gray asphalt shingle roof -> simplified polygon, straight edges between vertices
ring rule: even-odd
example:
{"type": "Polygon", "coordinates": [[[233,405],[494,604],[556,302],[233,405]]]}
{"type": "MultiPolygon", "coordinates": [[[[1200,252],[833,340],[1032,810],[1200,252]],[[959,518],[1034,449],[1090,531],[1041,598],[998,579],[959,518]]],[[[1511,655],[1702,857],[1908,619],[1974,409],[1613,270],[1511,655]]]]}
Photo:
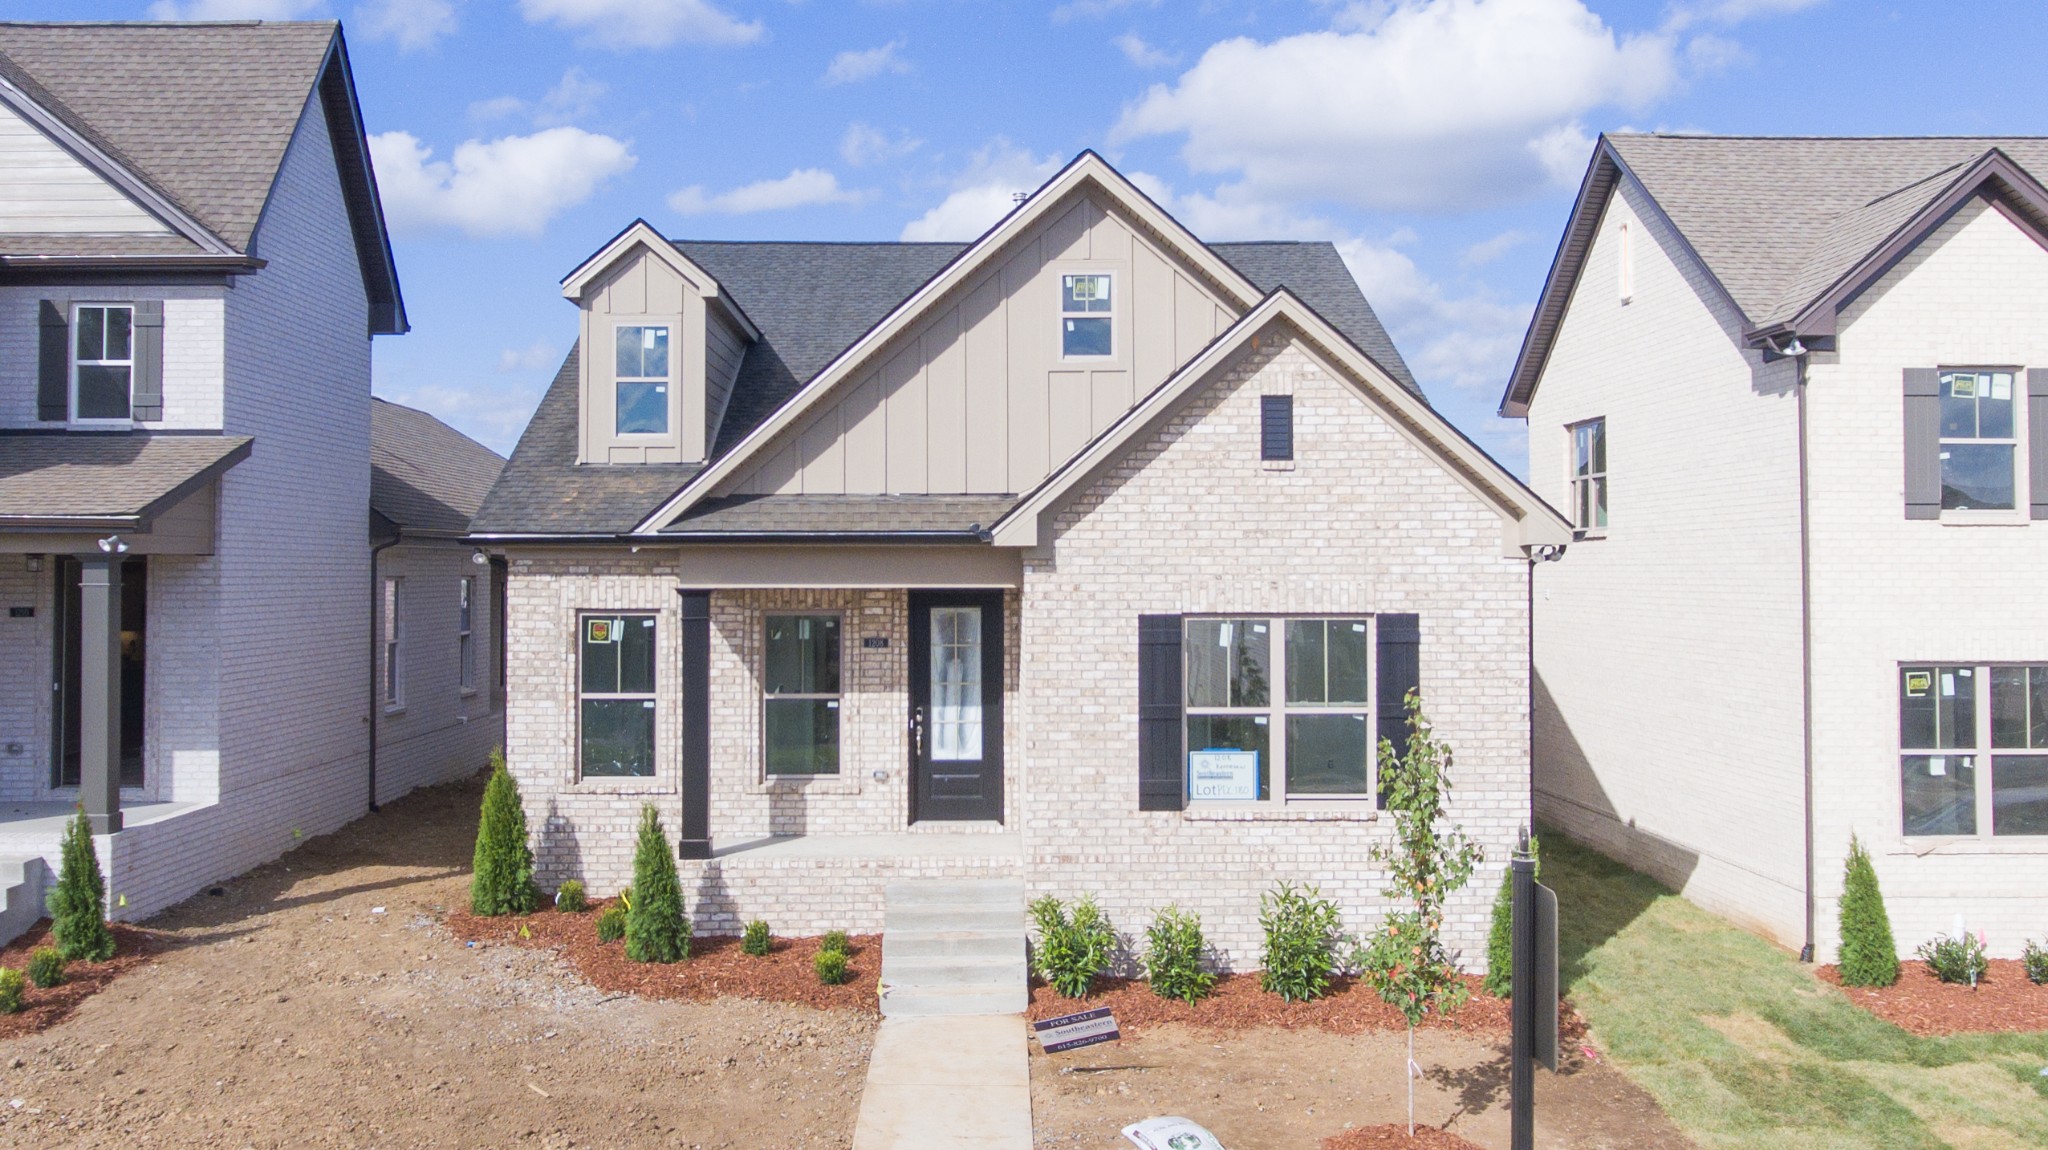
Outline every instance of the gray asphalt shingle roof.
{"type": "MultiPolygon", "coordinates": [[[[762,338],[747,351],[712,456],[721,458],[837,356],[967,248],[966,244],[675,241],[677,248],[706,271],[759,328],[762,338]]],[[[472,529],[489,534],[617,534],[630,530],[696,473],[697,465],[578,466],[576,353],[573,348],[541,402],[472,529]]],[[[1321,314],[1401,383],[1420,396],[1421,390],[1335,249],[1330,243],[1277,242],[1208,245],[1266,293],[1285,286],[1321,314]]],[[[802,513],[806,524],[820,524],[831,507],[858,512],[855,523],[878,509],[826,503],[802,513]]]]}
{"type": "Polygon", "coordinates": [[[1016,496],[896,495],[770,495],[724,497],[699,503],[664,532],[705,535],[943,533],[960,534],[993,526],[1017,501],[1016,496]]]}
{"type": "Polygon", "coordinates": [[[211,434],[0,432],[0,518],[43,521],[147,519],[247,456],[254,441],[249,437],[211,434]]]}
{"type": "Polygon", "coordinates": [[[423,411],[373,398],[371,414],[371,508],[396,525],[411,531],[464,533],[505,464],[504,458],[423,411]]]}

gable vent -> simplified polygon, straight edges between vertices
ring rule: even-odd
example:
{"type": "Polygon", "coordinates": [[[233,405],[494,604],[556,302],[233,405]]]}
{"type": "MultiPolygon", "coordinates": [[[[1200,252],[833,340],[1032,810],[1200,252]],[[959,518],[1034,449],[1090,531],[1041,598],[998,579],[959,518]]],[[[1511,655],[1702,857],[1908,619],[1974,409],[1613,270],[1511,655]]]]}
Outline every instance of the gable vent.
{"type": "Polygon", "coordinates": [[[1292,419],[1292,395],[1263,395],[1261,399],[1261,459],[1267,461],[1285,461],[1294,459],[1294,443],[1292,419]]]}

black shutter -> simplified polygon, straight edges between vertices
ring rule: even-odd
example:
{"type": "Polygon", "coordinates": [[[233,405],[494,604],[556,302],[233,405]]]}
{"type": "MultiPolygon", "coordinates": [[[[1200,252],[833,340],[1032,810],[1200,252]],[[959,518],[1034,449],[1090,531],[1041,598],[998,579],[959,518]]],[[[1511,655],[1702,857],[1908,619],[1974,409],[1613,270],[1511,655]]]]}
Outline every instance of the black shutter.
{"type": "Polygon", "coordinates": [[[132,419],[136,421],[161,421],[163,417],[162,379],[163,319],[163,302],[158,300],[139,300],[133,305],[133,353],[134,361],[131,404],[132,419]]]}
{"type": "Polygon", "coordinates": [[[681,685],[682,691],[681,774],[682,806],[678,853],[682,859],[704,859],[712,857],[708,825],[709,777],[709,707],[708,670],[710,639],[710,592],[686,590],[681,592],[681,685]]]}
{"type": "Polygon", "coordinates": [[[1147,811],[1177,811],[1185,808],[1185,786],[1182,766],[1183,724],[1182,620],[1178,615],[1144,615],[1139,617],[1139,809],[1147,811]]]}
{"type": "Polygon", "coordinates": [[[1377,617],[1377,735],[1392,744],[1397,755],[1406,753],[1409,732],[1405,704],[1408,693],[1419,690],[1419,616],[1414,614],[1384,614],[1377,617]]]}
{"type": "Polygon", "coordinates": [[[40,305],[40,333],[38,389],[38,419],[47,422],[63,422],[69,418],[69,346],[68,300],[41,300],[40,305]]]}
{"type": "Polygon", "coordinates": [[[1904,395],[1904,485],[1905,519],[1940,519],[1942,498],[1939,437],[1940,431],[1940,372],[1930,368],[1908,368],[1903,372],[1904,395]]]}
{"type": "Polygon", "coordinates": [[[1269,461],[1284,461],[1294,459],[1294,448],[1292,428],[1292,395],[1263,395],[1261,399],[1261,459],[1269,461]]]}
{"type": "Polygon", "coordinates": [[[2037,520],[2048,519],[2048,369],[2036,369],[2027,371],[2029,458],[2029,471],[2031,498],[2031,518],[2037,520]]]}

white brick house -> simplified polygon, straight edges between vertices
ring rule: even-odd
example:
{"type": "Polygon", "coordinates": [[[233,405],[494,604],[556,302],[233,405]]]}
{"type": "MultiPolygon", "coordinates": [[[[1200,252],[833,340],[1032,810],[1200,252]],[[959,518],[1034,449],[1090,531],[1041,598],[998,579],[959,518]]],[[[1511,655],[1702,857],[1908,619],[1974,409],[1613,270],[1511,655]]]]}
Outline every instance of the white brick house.
{"type": "Polygon", "coordinates": [[[1319,883],[1361,929],[1384,905],[1367,848],[1388,838],[1370,763],[1374,734],[1401,735],[1400,697],[1415,686],[1457,756],[1453,815],[1488,851],[1488,865],[1454,910],[1453,940],[1476,965],[1489,897],[1527,810],[1527,553],[1566,540],[1564,521],[1431,410],[1329,244],[1204,244],[1087,152],[972,245],[673,242],[636,222],[564,281],[584,332],[473,525],[473,540],[509,560],[509,758],[526,802],[545,885],[576,876],[606,894],[630,880],[636,818],[651,803],[678,844],[697,929],[728,934],[755,916],[788,933],[881,928],[883,882],[896,876],[1022,876],[1030,893],[1096,894],[1121,928],[1137,932],[1169,901],[1198,912],[1230,961],[1256,964],[1258,896],[1279,880],[1319,883]]]}
{"type": "MultiPolygon", "coordinates": [[[[407,330],[343,42],[337,24],[0,24],[0,591],[8,611],[0,626],[0,860],[24,868],[0,925],[3,938],[35,918],[37,885],[65,814],[81,803],[95,824],[115,915],[140,918],[362,814],[371,804],[371,337],[407,330]]],[[[427,776],[401,770],[377,788],[385,798],[427,776]]]]}
{"type": "Polygon", "coordinates": [[[2037,172],[2048,171],[2048,143],[2032,139],[1778,139],[1617,135],[1600,141],[1501,410],[1528,419],[1532,486],[1576,517],[1572,562],[1539,570],[1535,589],[1537,816],[1663,877],[1696,901],[1784,944],[1833,960],[1842,865],[1852,832],[1871,847],[1902,952],[1963,920],[2005,957],[2048,929],[2048,679],[2048,612],[2035,588],[2048,550],[2048,232],[2037,172]]]}

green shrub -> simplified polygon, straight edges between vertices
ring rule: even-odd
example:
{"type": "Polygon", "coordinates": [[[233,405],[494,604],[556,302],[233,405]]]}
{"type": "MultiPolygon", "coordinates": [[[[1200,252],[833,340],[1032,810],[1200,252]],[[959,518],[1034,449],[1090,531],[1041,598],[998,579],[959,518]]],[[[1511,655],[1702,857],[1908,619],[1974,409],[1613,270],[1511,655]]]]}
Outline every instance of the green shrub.
{"type": "Polygon", "coordinates": [[[25,980],[21,971],[11,968],[0,968],[0,1014],[11,1014],[19,1012],[24,1006],[25,980]]]}
{"type": "Polygon", "coordinates": [[[1985,949],[1981,941],[1975,936],[1966,933],[1959,937],[1940,935],[1918,947],[1917,955],[1941,981],[1948,983],[1966,983],[1973,987],[1983,978],[1988,966],[1985,949]]]}
{"type": "Polygon", "coordinates": [[[1207,995],[1216,981],[1216,976],[1202,967],[1202,959],[1205,943],[1198,915],[1181,911],[1176,905],[1170,905],[1159,912],[1148,929],[1144,965],[1151,990],[1160,997],[1180,999],[1190,1004],[1207,995]]]}
{"type": "Polygon", "coordinates": [[[1839,933],[1838,968],[1843,985],[1859,987],[1888,987],[1897,981],[1899,970],[1896,946],[1870,855],[1853,834],[1846,862],[1839,911],[1839,933]]]}
{"type": "Polygon", "coordinates": [[[652,805],[644,805],[634,863],[634,880],[627,918],[626,949],[627,958],[636,962],[673,963],[688,957],[691,926],[684,914],[683,900],[673,851],[652,805]]]}
{"type": "Polygon", "coordinates": [[[597,938],[601,944],[617,941],[625,936],[627,927],[628,913],[626,907],[621,902],[615,902],[608,905],[599,913],[596,923],[597,938]]]}
{"type": "Polygon", "coordinates": [[[762,920],[753,920],[745,926],[741,947],[743,953],[753,956],[766,956],[772,951],[772,937],[769,924],[762,920]]]}
{"type": "Polygon", "coordinates": [[[2048,948],[2029,940],[2022,951],[2021,960],[2026,977],[2034,984],[2048,983],[2048,948]]]}
{"type": "Polygon", "coordinates": [[[1297,887],[1282,881],[1275,890],[1261,895],[1260,925],[1264,934],[1263,969],[1260,980],[1261,988],[1292,1002],[1317,998],[1325,992],[1335,967],[1335,951],[1341,920],[1335,904],[1320,897],[1320,890],[1313,886],[1297,887]]]}
{"type": "Polygon", "coordinates": [[[473,859],[471,913],[480,916],[530,913],[538,906],[539,895],[533,880],[533,859],[527,838],[527,827],[515,780],[510,776],[502,750],[494,748],[490,754],[491,775],[485,791],[473,859]]]}
{"type": "Polygon", "coordinates": [[[1032,955],[1037,973],[1062,996],[1073,999],[1086,998],[1095,977],[1109,968],[1116,944],[1115,933],[1090,894],[1077,902],[1070,914],[1058,898],[1048,894],[1030,904],[1029,910],[1039,936],[1032,955]]]}
{"type": "MultiPolygon", "coordinates": [[[[1512,927],[1512,911],[1513,871],[1511,865],[1504,873],[1494,902],[1487,950],[1488,966],[1483,984],[1486,991],[1504,1000],[1511,997],[1513,968],[1512,927]]],[[[1528,847],[1531,857],[1537,857],[1536,873],[1540,878],[1540,860],[1538,838],[1531,834],[1528,847]]]]}
{"type": "Polygon", "coordinates": [[[60,877],[46,904],[53,920],[52,933],[56,945],[68,960],[105,961],[115,953],[115,941],[105,919],[106,885],[93,844],[89,821],[81,806],[67,828],[62,842],[60,877]]]}
{"type": "Polygon", "coordinates": [[[38,988],[50,988],[61,984],[64,980],[67,961],[60,950],[50,947],[38,947],[31,953],[26,969],[28,979],[38,988]]]}
{"type": "Polygon", "coordinates": [[[846,982],[849,977],[848,960],[847,954],[843,950],[821,949],[814,957],[813,964],[816,975],[821,983],[827,985],[838,985],[846,982]]]}
{"type": "Polygon", "coordinates": [[[562,883],[556,893],[554,901],[558,910],[567,913],[582,913],[588,909],[588,904],[585,885],[581,880],[571,879],[562,883]]]}
{"type": "Polygon", "coordinates": [[[847,932],[840,930],[833,930],[825,933],[821,940],[821,950],[835,951],[842,954],[850,953],[850,941],[847,932]]]}

